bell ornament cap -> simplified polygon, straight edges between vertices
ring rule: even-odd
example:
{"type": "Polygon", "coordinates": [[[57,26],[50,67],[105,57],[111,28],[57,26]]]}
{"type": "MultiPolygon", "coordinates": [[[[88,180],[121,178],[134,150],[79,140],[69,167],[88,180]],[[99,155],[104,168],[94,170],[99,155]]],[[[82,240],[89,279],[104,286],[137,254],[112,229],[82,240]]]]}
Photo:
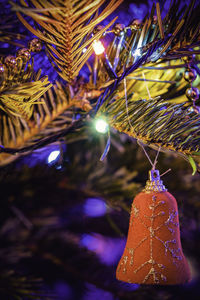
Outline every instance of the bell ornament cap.
{"type": "Polygon", "coordinates": [[[149,179],[146,183],[146,185],[143,191],[148,193],[149,192],[155,191],[156,192],[162,192],[167,191],[166,187],[164,185],[162,179],[161,181],[159,170],[153,169],[149,171],[149,179]]]}

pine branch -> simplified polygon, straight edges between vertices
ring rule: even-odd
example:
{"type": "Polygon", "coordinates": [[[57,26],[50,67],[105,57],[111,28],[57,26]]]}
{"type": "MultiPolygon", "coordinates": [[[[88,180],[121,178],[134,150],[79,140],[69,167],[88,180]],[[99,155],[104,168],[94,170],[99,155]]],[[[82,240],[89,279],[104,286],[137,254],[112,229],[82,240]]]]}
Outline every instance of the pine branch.
{"type": "MultiPolygon", "coordinates": [[[[108,82],[106,89],[99,98],[96,107],[97,115],[102,112],[106,114],[111,126],[138,139],[154,148],[162,147],[165,151],[167,150],[175,152],[187,157],[195,170],[195,164],[192,157],[195,156],[198,162],[199,142],[198,128],[199,124],[199,115],[187,109],[192,103],[187,100],[185,92],[189,85],[177,71],[183,70],[187,65],[180,60],[184,56],[200,53],[200,33],[195,29],[199,27],[197,14],[200,9],[200,5],[194,1],[191,1],[190,5],[181,9],[179,1],[172,1],[172,5],[164,19],[162,21],[159,4],[156,5],[157,21],[153,17],[155,14],[155,6],[153,6],[150,16],[145,18],[140,26],[135,28],[134,23],[122,30],[120,34],[113,41],[107,50],[109,59],[113,65],[118,76],[117,80],[108,82]],[[165,100],[151,100],[161,95],[165,100]],[[150,100],[138,100],[138,99],[150,98],[150,100]],[[127,94],[128,101],[125,100],[125,94],[127,94]],[[195,35],[195,39],[190,38],[195,35]]],[[[198,60],[193,59],[191,67],[197,66],[198,60]]],[[[98,68],[98,74],[102,73],[101,65],[99,63],[98,68]]],[[[199,87],[199,78],[194,84],[199,87]]],[[[99,77],[99,86],[102,79],[99,77]]]]}
{"type": "MultiPolygon", "coordinates": [[[[184,56],[191,56],[195,53],[200,53],[200,35],[197,29],[199,27],[197,14],[200,10],[200,5],[191,0],[191,5],[182,9],[180,7],[180,3],[176,1],[172,1],[172,6],[163,20],[161,20],[161,16],[159,4],[156,7],[153,5],[150,16],[145,18],[137,28],[133,23],[126,27],[115,37],[106,50],[109,59],[118,77],[114,82],[110,80],[104,69],[103,64],[97,60],[91,70],[93,74],[90,78],[91,85],[94,77],[97,78],[96,82],[96,86],[100,88],[107,87],[105,91],[100,97],[98,102],[97,109],[109,97],[115,93],[115,91],[123,95],[124,93],[124,87],[123,80],[126,79],[127,89],[127,93],[133,93],[132,100],[145,99],[150,96],[153,98],[159,96],[168,101],[179,103],[188,101],[185,92],[189,85],[184,79],[182,74],[187,66],[181,59],[184,56]],[[189,24],[190,35],[188,36],[187,25],[189,24]],[[195,40],[190,37],[195,35],[195,40]],[[157,21],[155,18],[155,12],[157,15],[157,21]]],[[[198,68],[198,57],[191,62],[191,68],[198,68]]],[[[199,77],[195,82],[195,86],[200,86],[199,77]]],[[[111,30],[115,33],[115,27],[111,30]]]]}
{"type": "MultiPolygon", "coordinates": [[[[178,123],[176,118],[180,113],[172,113],[177,109],[187,117],[192,113],[180,104],[179,105],[149,100],[148,114],[143,125],[139,126],[140,130],[140,135],[131,122],[143,114],[145,109],[146,102],[142,100],[138,102],[138,98],[143,99],[147,94],[148,88],[151,97],[162,96],[169,101],[180,103],[185,103],[186,97],[182,97],[188,85],[183,78],[179,78],[175,71],[177,66],[186,67],[180,60],[174,60],[174,51],[183,51],[178,54],[178,58],[190,54],[194,52],[199,53],[199,49],[190,52],[190,48],[198,45],[200,37],[192,23],[199,9],[199,5],[194,6],[194,0],[185,10],[181,10],[177,2],[173,1],[172,5],[178,9],[174,12],[171,7],[166,17],[162,20],[159,4],[153,7],[149,18],[145,18],[139,31],[131,27],[127,27],[118,38],[114,38],[107,51],[110,60],[116,70],[118,77],[114,82],[109,80],[108,76],[104,71],[104,67],[102,63],[97,61],[95,68],[91,68],[92,72],[96,72],[97,77],[97,81],[93,82],[93,74],[90,78],[90,89],[97,87],[103,89],[99,92],[100,96],[97,105],[97,110],[100,106],[100,112],[105,110],[110,120],[116,120],[111,125],[126,133],[135,137],[155,147],[161,146],[165,149],[181,153],[184,155],[194,155],[194,153],[199,152],[198,143],[198,137],[195,136],[196,122],[191,130],[190,125],[182,118],[182,123],[178,123]],[[160,133],[158,123],[161,117],[162,131],[166,125],[172,127],[172,135],[167,137],[168,131],[164,131],[162,138],[157,134],[160,133]],[[131,100],[127,107],[124,97],[124,84],[120,83],[126,78],[127,86],[127,93],[131,100]],[[165,115],[160,114],[160,102],[167,106],[167,111],[165,115]],[[160,68],[160,72],[155,74],[156,78],[152,78],[152,71],[158,67],[160,68]],[[190,24],[190,37],[187,36],[185,24],[190,24]],[[190,43],[191,34],[193,37],[195,32],[195,44],[190,43]],[[139,111],[140,103],[144,103],[143,111],[139,111]],[[190,130],[189,138],[186,138],[184,132],[190,130]],[[134,51],[140,48],[141,54],[136,55],[134,51]],[[157,22],[153,19],[156,8],[157,22]],[[116,93],[118,94],[117,100],[113,101],[116,93]],[[166,86],[160,91],[163,84],[166,86]],[[176,142],[179,137],[181,142],[176,142]],[[165,72],[166,68],[171,71],[165,72]],[[129,117],[127,114],[127,108],[129,112],[129,117]],[[168,61],[166,58],[166,53],[168,56],[168,61]],[[181,50],[184,45],[184,51],[181,50]],[[185,124],[182,129],[181,125],[185,124]],[[121,98],[121,102],[117,101],[121,98]],[[136,99],[136,103],[132,102],[136,99]]],[[[14,9],[18,11],[18,16],[21,16],[20,12],[27,14],[44,26],[44,21],[48,22],[48,33],[55,20],[50,19],[49,14],[56,14],[59,9],[53,6],[44,9],[43,1],[41,5],[37,4],[36,9],[26,8],[21,8],[13,4],[14,9]],[[44,16],[40,14],[43,12],[44,16]]],[[[26,142],[19,147],[7,146],[1,152],[13,153],[29,151],[31,146],[27,148],[26,142]]],[[[37,117],[40,124],[40,112],[34,115],[33,127],[39,128],[36,134],[29,136],[28,141],[34,136],[43,135],[42,127],[38,125],[37,117]]],[[[50,136],[44,141],[54,141],[68,132],[65,127],[62,128],[56,125],[55,131],[59,130],[58,134],[50,136]]],[[[81,40],[77,40],[76,36],[72,38],[75,51],[83,48],[81,40]]],[[[61,44],[54,37],[54,44],[57,48],[50,49],[63,49],[61,44]]],[[[53,105],[51,110],[45,110],[45,115],[55,115],[53,105]]],[[[47,34],[44,39],[48,46],[50,36],[47,34]]],[[[81,23],[81,20],[73,20],[72,24],[81,23]]],[[[51,117],[51,121],[56,119],[60,114],[57,114],[55,118],[51,117]]],[[[63,22],[69,22],[60,17],[60,14],[57,19],[61,18],[63,22]]],[[[73,16],[77,14],[74,6],[73,16]]],[[[62,6],[63,11],[69,7],[62,6]]],[[[79,15],[83,12],[81,7],[79,15]]],[[[87,18],[83,16],[84,23],[87,18]]],[[[40,141],[35,146],[41,145],[40,141]]],[[[198,124],[198,116],[196,116],[196,120],[198,124]]],[[[48,133],[48,130],[43,132],[48,133]]]]}
{"type": "MultiPolygon", "coordinates": [[[[0,87],[0,110],[4,111],[10,118],[14,117],[20,117],[26,120],[30,119],[33,111],[33,107],[36,102],[51,86],[49,82],[47,76],[39,79],[41,71],[34,75],[33,64],[33,60],[29,65],[24,64],[22,59],[16,59],[16,66],[12,68],[6,68],[5,66],[5,71],[4,75],[3,80],[0,87]]],[[[2,113],[3,118],[4,117],[2,113]]]]}
{"type": "MultiPolygon", "coordinates": [[[[2,144],[5,148],[1,148],[1,152],[5,152],[10,154],[25,153],[54,142],[63,137],[68,133],[76,129],[74,119],[75,113],[75,109],[79,111],[79,112],[88,111],[92,108],[87,98],[87,94],[84,90],[80,88],[78,92],[74,94],[72,86],[62,86],[58,81],[51,89],[50,89],[38,100],[38,104],[34,106],[32,116],[30,120],[26,120],[21,117],[11,118],[8,116],[2,116],[1,125],[1,138],[2,144]],[[11,151],[6,151],[7,147],[11,151]]],[[[7,154],[0,154],[0,164],[3,165],[15,160],[18,156],[11,156],[7,154]]]]}
{"type": "Polygon", "coordinates": [[[12,6],[20,20],[30,31],[46,43],[46,47],[48,55],[51,59],[56,68],[57,71],[62,78],[70,83],[75,78],[92,53],[92,43],[95,39],[99,39],[107,29],[112,25],[115,20],[112,21],[101,30],[92,36],[90,36],[95,26],[102,21],[115,10],[122,1],[123,0],[111,0],[104,10],[103,10],[98,17],[98,11],[105,1],[106,0],[83,0],[77,3],[77,0],[68,0],[70,1],[61,0],[53,1],[55,0],[48,1],[28,1],[29,5],[35,7],[30,9],[26,3],[21,1],[21,6],[20,6],[11,1],[12,6]],[[28,23],[22,15],[22,13],[32,18],[40,26],[36,29],[28,23]],[[83,49],[87,49],[83,55],[83,49]]]}
{"type": "Polygon", "coordinates": [[[165,41],[163,45],[159,48],[154,51],[149,57],[149,61],[156,62],[159,58],[164,59],[167,54],[168,59],[180,58],[188,55],[190,56],[194,53],[198,54],[200,51],[199,49],[190,49],[200,45],[200,35],[197,29],[200,25],[198,20],[198,16],[200,11],[200,5],[197,1],[193,0],[189,3],[188,7],[181,8],[179,1],[173,0],[175,1],[171,1],[171,5],[165,17],[161,20],[160,8],[157,2],[156,8],[157,22],[153,17],[155,14],[155,6],[152,7],[152,11],[150,17],[143,20],[143,24],[141,28],[141,34],[137,36],[136,40],[134,43],[134,48],[140,49],[143,54],[154,44],[159,40],[165,41]]]}
{"type": "Polygon", "coordinates": [[[119,131],[127,134],[135,138],[152,147],[161,147],[164,151],[169,150],[178,153],[187,157],[194,157],[198,159],[198,156],[200,152],[200,145],[199,141],[200,137],[200,119],[199,115],[191,110],[182,103],[180,104],[169,103],[160,99],[144,100],[132,101],[130,94],[126,102],[125,98],[108,100],[104,103],[98,113],[98,114],[102,113],[107,115],[110,125],[119,131]]]}
{"type": "MultiPolygon", "coordinates": [[[[163,64],[162,66],[174,70],[175,63],[185,67],[185,65],[180,59],[185,56],[191,56],[194,54],[198,55],[200,52],[200,34],[198,29],[200,25],[198,20],[198,16],[200,12],[200,4],[196,1],[191,1],[190,5],[181,9],[179,1],[171,1],[171,6],[165,17],[161,19],[160,7],[158,3],[156,6],[156,12],[154,4],[149,17],[145,17],[145,18],[138,27],[133,23],[123,29],[120,34],[110,44],[107,49],[107,53],[111,62],[118,76],[117,82],[108,87],[113,91],[124,78],[128,76],[132,77],[137,77],[137,73],[140,72],[139,76],[141,79],[141,72],[146,67],[146,76],[150,78],[154,69],[157,70],[158,65],[163,64]],[[157,16],[157,21],[155,18],[155,13],[157,16]],[[151,69],[147,70],[149,66],[151,69]]],[[[105,76],[99,75],[99,83],[100,83],[107,78],[105,76]]],[[[157,75],[158,82],[162,82],[162,77],[163,73],[157,75]]],[[[101,67],[99,63],[97,73],[101,74],[101,67]]],[[[193,64],[198,63],[198,61],[194,61],[193,64]]],[[[139,82],[137,86],[138,87],[141,82],[139,82]]],[[[115,27],[112,31],[115,32],[115,27]]]]}

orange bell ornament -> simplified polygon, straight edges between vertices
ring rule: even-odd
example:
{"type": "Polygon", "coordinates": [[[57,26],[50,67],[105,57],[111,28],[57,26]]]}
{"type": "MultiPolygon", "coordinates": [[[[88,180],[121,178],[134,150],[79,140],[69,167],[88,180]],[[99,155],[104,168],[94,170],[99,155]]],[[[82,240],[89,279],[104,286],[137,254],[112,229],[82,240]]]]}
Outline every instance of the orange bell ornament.
{"type": "Polygon", "coordinates": [[[150,177],[146,184],[145,189],[135,197],[132,206],[129,227],[128,236],[124,252],[119,262],[116,273],[117,279],[129,283],[167,285],[183,284],[189,282],[191,276],[189,266],[183,253],[180,238],[180,234],[178,214],[178,210],[176,200],[167,190],[160,179],[160,175],[158,170],[151,170],[149,173],[150,177]]]}

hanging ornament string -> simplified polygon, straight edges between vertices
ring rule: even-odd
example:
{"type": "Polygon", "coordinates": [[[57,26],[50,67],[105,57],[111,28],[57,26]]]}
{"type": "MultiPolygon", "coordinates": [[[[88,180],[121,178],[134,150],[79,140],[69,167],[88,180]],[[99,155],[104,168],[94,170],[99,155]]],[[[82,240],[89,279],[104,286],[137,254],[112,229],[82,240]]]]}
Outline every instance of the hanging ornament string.
{"type": "Polygon", "coordinates": [[[160,151],[161,148],[160,145],[156,155],[153,165],[153,168],[151,169],[155,170],[156,165],[158,161],[158,158],[160,151]]]}
{"type": "Polygon", "coordinates": [[[128,107],[127,92],[126,78],[123,79],[124,84],[124,88],[125,98],[126,108],[126,112],[128,120],[130,127],[132,127],[132,123],[131,125],[129,114],[128,107]]]}
{"type": "Polygon", "coordinates": [[[141,149],[142,148],[144,152],[152,167],[153,170],[154,164],[151,159],[147,152],[146,151],[143,144],[138,140],[137,142],[139,145],[140,147],[141,145],[141,149]]]}
{"type": "MultiPolygon", "coordinates": [[[[145,154],[145,155],[149,161],[152,167],[152,170],[155,170],[155,168],[158,162],[158,157],[161,149],[160,145],[157,151],[156,156],[154,160],[154,161],[153,163],[150,157],[145,149],[143,144],[139,141],[137,141],[139,145],[143,150],[145,154]]],[[[165,175],[172,170],[171,169],[170,167],[169,169],[165,171],[165,172],[160,175],[160,177],[164,176],[165,175]]]]}
{"type": "Polygon", "coordinates": [[[142,74],[145,84],[149,98],[150,99],[152,99],[148,86],[148,84],[146,80],[144,72],[142,72],[142,74]]]}

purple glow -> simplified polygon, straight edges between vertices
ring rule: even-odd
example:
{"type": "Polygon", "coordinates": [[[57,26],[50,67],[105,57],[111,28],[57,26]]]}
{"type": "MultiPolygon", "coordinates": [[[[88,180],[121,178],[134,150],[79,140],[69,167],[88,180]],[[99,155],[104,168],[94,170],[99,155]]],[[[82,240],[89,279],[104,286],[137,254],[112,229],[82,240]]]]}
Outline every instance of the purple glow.
{"type": "MultiPolygon", "coordinates": [[[[52,165],[57,162],[58,162],[60,155],[59,155],[55,161],[51,160],[51,161],[52,162],[48,161],[49,156],[52,160],[52,155],[51,153],[57,151],[60,153],[61,149],[60,147],[62,147],[62,149],[63,153],[66,149],[66,145],[64,144],[60,145],[55,143],[56,144],[51,144],[45,147],[35,150],[30,154],[24,157],[22,162],[21,160],[20,164],[19,162],[20,166],[23,162],[23,164],[27,164],[29,167],[33,167],[38,164],[47,164],[52,165]],[[51,154],[51,158],[50,156],[51,154]]],[[[58,168],[60,167],[58,166],[57,166],[58,168]]]]}
{"type": "Polygon", "coordinates": [[[100,199],[92,198],[88,198],[85,203],[84,206],[84,211],[85,215],[86,215],[90,217],[97,217],[105,215],[106,211],[107,210],[105,201],[104,201],[100,199]]]}
{"type": "Polygon", "coordinates": [[[121,238],[113,238],[105,237],[99,234],[93,233],[95,234],[86,234],[82,235],[80,242],[80,245],[87,248],[87,249],[96,253],[100,260],[100,261],[106,265],[112,265],[116,263],[119,259],[125,246],[125,244],[126,240],[121,238]]]}
{"type": "Polygon", "coordinates": [[[83,298],[81,299],[84,300],[114,300],[114,299],[113,295],[109,292],[103,290],[95,287],[94,285],[90,284],[86,284],[87,290],[87,291],[83,298]]]}
{"type": "Polygon", "coordinates": [[[143,4],[136,4],[132,3],[131,5],[130,3],[129,9],[131,14],[133,18],[136,17],[138,19],[142,20],[147,13],[148,11],[148,6],[142,3],[143,4]]]}
{"type": "Polygon", "coordinates": [[[123,282],[119,282],[120,285],[123,290],[132,291],[136,290],[141,286],[139,284],[127,283],[123,282]]]}

